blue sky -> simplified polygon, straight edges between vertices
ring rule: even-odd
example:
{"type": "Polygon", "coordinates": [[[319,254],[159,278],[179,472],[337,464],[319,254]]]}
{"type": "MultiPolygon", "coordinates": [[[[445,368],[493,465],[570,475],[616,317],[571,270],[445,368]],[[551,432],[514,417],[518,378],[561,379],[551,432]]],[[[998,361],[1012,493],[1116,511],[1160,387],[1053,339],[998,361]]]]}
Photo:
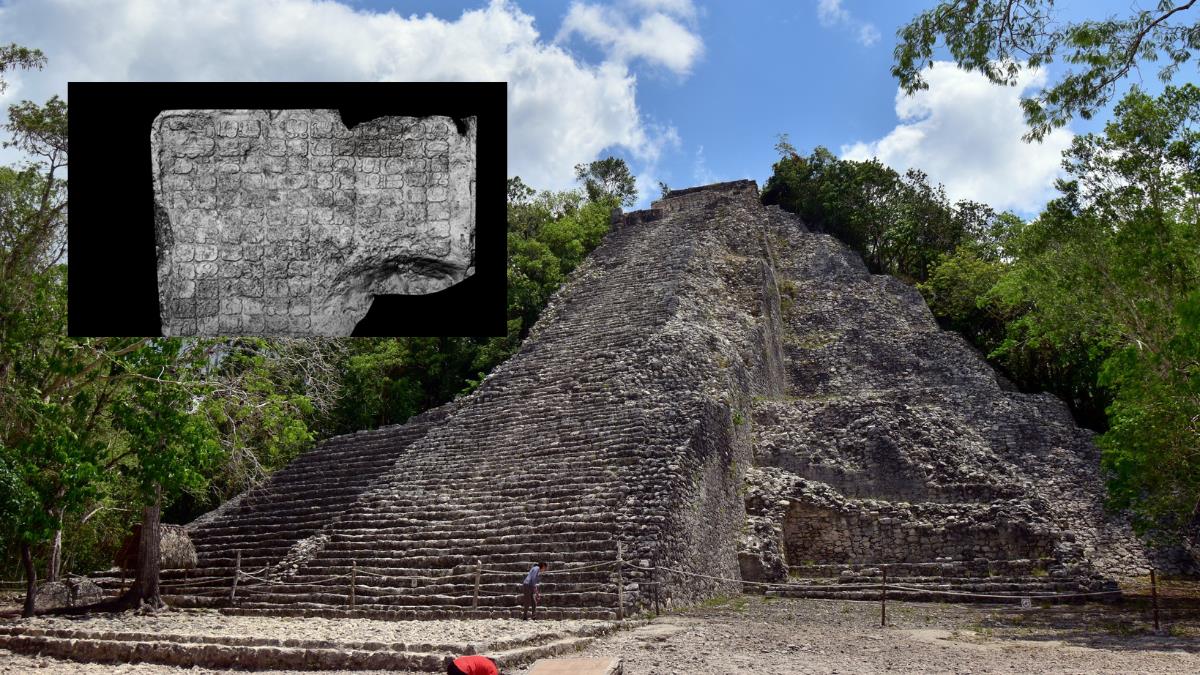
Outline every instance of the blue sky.
{"type": "MultiPolygon", "coordinates": [[[[769,175],[777,133],[786,133],[802,153],[819,144],[851,159],[875,156],[898,169],[918,166],[946,185],[951,197],[975,199],[1031,216],[1051,197],[1061,151],[1073,135],[1100,128],[1106,116],[1059,131],[1041,145],[1023,144],[1017,90],[993,86],[946,63],[933,68],[929,93],[901,100],[889,71],[896,30],[932,2],[845,0],[707,2],[700,0],[497,0],[420,2],[412,0],[91,0],[0,0],[0,39],[43,48],[51,62],[46,71],[16,75],[0,103],[64,93],[67,80],[505,80],[510,82],[509,170],[538,188],[570,188],[574,164],[611,154],[625,157],[639,177],[646,204],[658,179],[676,188],[743,177],[763,181],[769,175]]],[[[1061,1],[1056,7],[1065,17],[1128,13],[1131,0],[1061,1]]],[[[1027,83],[1032,88],[1060,71],[1054,67],[1027,83]]],[[[1157,90],[1152,71],[1143,83],[1157,90]]]]}

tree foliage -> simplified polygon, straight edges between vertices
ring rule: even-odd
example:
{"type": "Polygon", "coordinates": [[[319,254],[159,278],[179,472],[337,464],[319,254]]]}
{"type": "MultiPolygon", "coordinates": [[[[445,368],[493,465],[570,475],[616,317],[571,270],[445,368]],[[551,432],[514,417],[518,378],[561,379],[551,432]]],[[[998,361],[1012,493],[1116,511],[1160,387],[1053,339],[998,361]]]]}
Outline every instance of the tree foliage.
{"type": "Polygon", "coordinates": [[[783,136],[777,148],[782,153],[763,189],[763,203],[775,204],[802,217],[810,227],[836,236],[861,254],[872,271],[893,274],[909,280],[924,281],[930,267],[941,255],[951,253],[962,243],[991,236],[998,217],[988,206],[972,202],[949,203],[942,186],[931,184],[926,173],[911,169],[902,175],[874,159],[869,161],[842,160],[823,147],[817,147],[808,157],[800,156],[783,136]]]}
{"type": "Polygon", "coordinates": [[[1191,85],[1168,87],[1157,99],[1135,89],[1121,100],[1103,133],[1078,136],[1063,157],[1068,179],[1058,183],[1061,197],[1052,201],[1037,219],[1003,228],[999,266],[959,255],[942,260],[922,287],[935,311],[976,340],[1023,388],[1050,390],[1066,399],[1078,417],[1098,430],[1113,506],[1132,512],[1139,530],[1169,539],[1194,537],[1200,505],[1200,370],[1196,349],[1199,338],[1196,309],[1200,291],[1200,88],[1191,85]]]}
{"type": "Polygon", "coordinates": [[[1042,139],[1051,129],[1065,125],[1074,115],[1088,119],[1116,96],[1118,84],[1143,62],[1160,62],[1159,78],[1169,81],[1200,46],[1200,25],[1193,10],[1197,0],[1158,0],[1151,9],[1132,8],[1126,16],[1074,22],[1060,21],[1054,10],[1054,0],[946,0],[921,13],[899,31],[900,42],[895,49],[892,72],[908,95],[928,86],[921,74],[931,63],[938,44],[943,44],[959,67],[982,73],[995,84],[1016,85],[1023,72],[1061,59],[1072,66],[1059,80],[1022,103],[1032,139],[1042,139]]]}
{"type": "Polygon", "coordinates": [[[39,50],[21,46],[11,42],[8,46],[0,46],[0,95],[7,89],[7,83],[2,76],[7,71],[18,69],[29,69],[33,68],[40,69],[44,67],[46,60],[43,53],[39,50]]]}
{"type": "Polygon", "coordinates": [[[1168,87],[1158,99],[1134,90],[1117,105],[1115,118],[1102,133],[1077,137],[1063,160],[1071,179],[1059,185],[1065,196],[1011,240],[1014,263],[992,294],[1009,305],[1021,303],[1029,308],[996,353],[1003,359],[1030,343],[1043,343],[1079,362],[1087,355],[1086,368],[1074,363],[1073,372],[1086,374],[1111,402],[1107,409],[1108,431],[1100,438],[1114,505],[1134,511],[1141,529],[1174,536],[1184,532],[1200,511],[1200,466],[1198,462],[1200,401],[1194,394],[1200,381],[1194,349],[1197,339],[1194,304],[1200,295],[1200,183],[1197,162],[1200,151],[1200,87],[1168,87]]]}
{"type": "Polygon", "coordinates": [[[594,161],[587,164],[577,164],[575,170],[577,179],[583,183],[587,198],[593,202],[612,201],[616,205],[628,207],[633,205],[637,199],[636,181],[624,160],[610,156],[604,159],[594,161]]]}

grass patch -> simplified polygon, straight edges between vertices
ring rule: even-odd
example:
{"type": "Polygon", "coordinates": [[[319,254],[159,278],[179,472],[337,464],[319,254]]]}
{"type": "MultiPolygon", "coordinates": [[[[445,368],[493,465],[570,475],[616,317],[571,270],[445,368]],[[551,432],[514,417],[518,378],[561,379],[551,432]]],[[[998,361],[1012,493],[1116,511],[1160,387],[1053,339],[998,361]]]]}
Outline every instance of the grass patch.
{"type": "Polygon", "coordinates": [[[746,596],[740,595],[731,596],[725,595],[719,595],[707,599],[698,604],[699,609],[729,609],[739,612],[745,612],[750,600],[746,596]]]}

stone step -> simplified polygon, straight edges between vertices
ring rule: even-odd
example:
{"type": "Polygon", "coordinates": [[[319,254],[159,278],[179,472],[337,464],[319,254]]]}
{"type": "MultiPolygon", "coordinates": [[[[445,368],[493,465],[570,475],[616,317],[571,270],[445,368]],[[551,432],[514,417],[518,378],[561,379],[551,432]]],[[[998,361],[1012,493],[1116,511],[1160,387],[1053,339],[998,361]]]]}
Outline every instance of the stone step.
{"type": "MultiPolygon", "coordinates": [[[[373,567],[413,567],[429,569],[442,569],[473,565],[480,555],[476,554],[467,555],[452,553],[433,555],[394,557],[379,554],[387,552],[377,552],[369,558],[373,567]]],[[[501,565],[512,563],[522,566],[528,566],[537,558],[546,557],[547,551],[534,549],[523,552],[504,552],[490,553],[483,557],[485,565],[501,565]]],[[[604,562],[615,560],[616,556],[607,552],[584,551],[570,553],[568,561],[573,563],[604,562]]],[[[333,561],[339,561],[348,568],[351,562],[362,558],[353,551],[326,551],[315,559],[319,563],[329,564],[333,561]]]]}
{"type": "MultiPolygon", "coordinates": [[[[89,639],[126,642],[158,642],[184,644],[217,645],[236,647],[277,647],[307,649],[342,649],[370,651],[417,652],[440,652],[453,653],[463,645],[444,643],[406,643],[398,642],[277,638],[257,636],[181,634],[154,632],[99,630],[64,628],[45,628],[29,626],[0,626],[0,637],[10,636],[43,637],[65,639],[89,639]]],[[[546,633],[521,642],[518,646],[552,641],[562,636],[555,633],[546,633]]]]}
{"type": "Polygon", "coordinates": [[[533,548],[544,550],[570,550],[575,553],[594,551],[612,551],[615,560],[616,542],[611,539],[561,539],[561,534],[543,537],[533,535],[503,542],[482,540],[475,538],[412,540],[371,539],[367,536],[355,536],[339,532],[324,546],[322,555],[339,555],[343,553],[374,552],[384,552],[409,556],[443,555],[447,552],[454,551],[463,555],[493,555],[497,553],[523,552],[533,548]]]}
{"type": "MultiPolygon", "coordinates": [[[[1053,558],[1036,559],[988,560],[972,561],[940,561],[905,563],[890,563],[886,565],[889,577],[908,577],[917,576],[940,577],[976,577],[1028,575],[1035,570],[1045,571],[1059,563],[1053,558]]],[[[837,577],[850,573],[855,576],[880,577],[883,565],[871,563],[793,564],[788,567],[789,575],[795,577],[837,577]]]]}
{"type": "MultiPolygon", "coordinates": [[[[223,607],[219,610],[224,614],[251,616],[278,616],[332,618],[364,618],[380,620],[504,619],[521,618],[522,608],[500,606],[475,609],[457,606],[432,607],[428,606],[403,607],[399,606],[379,607],[370,609],[326,606],[298,606],[294,603],[285,606],[269,603],[239,601],[236,607],[223,607]]],[[[615,620],[618,616],[614,608],[558,607],[544,605],[538,608],[537,618],[543,620],[590,619],[615,620]]],[[[176,600],[172,599],[171,604],[175,606],[176,600]]]]}
{"type": "MultiPolygon", "coordinates": [[[[476,603],[470,586],[465,584],[456,589],[442,589],[438,592],[421,593],[419,589],[392,589],[365,587],[360,594],[356,589],[356,606],[381,609],[400,607],[451,608],[471,607],[476,603]]],[[[350,607],[349,584],[338,587],[331,586],[277,587],[267,589],[251,586],[239,587],[235,597],[236,603],[247,601],[299,607],[350,607]]],[[[541,593],[543,601],[547,607],[613,608],[618,604],[618,594],[614,592],[589,591],[577,593],[541,593]]],[[[509,592],[502,595],[479,595],[478,605],[482,607],[520,607],[521,597],[517,585],[513,584],[509,592]]],[[[215,599],[224,603],[228,600],[228,593],[223,590],[214,592],[182,594],[173,597],[198,597],[215,599]]]]}
{"type": "MultiPolygon", "coordinates": [[[[896,600],[989,603],[1020,603],[1022,598],[1029,598],[1038,603],[1066,604],[1118,600],[1122,594],[1115,588],[1102,591],[1088,591],[1071,582],[1045,582],[1035,581],[1000,583],[939,583],[901,578],[893,580],[889,574],[887,598],[896,600]]],[[[839,584],[816,580],[794,579],[789,584],[775,585],[767,588],[765,595],[773,597],[787,597],[862,600],[878,600],[882,598],[881,580],[865,580],[860,584],[851,583],[839,584]]]]}
{"type": "MultiPolygon", "coordinates": [[[[364,575],[377,575],[383,578],[402,579],[416,577],[451,576],[473,579],[475,572],[474,563],[435,570],[427,568],[384,567],[376,565],[375,561],[369,560],[357,565],[357,570],[364,575]]],[[[564,569],[564,563],[551,560],[551,570],[543,574],[544,578],[563,579],[591,579],[600,575],[610,575],[615,567],[615,560],[603,565],[591,564],[582,569],[564,569]]],[[[319,560],[305,565],[301,573],[289,577],[289,579],[320,578],[350,573],[351,564],[335,564],[327,560],[319,560]]],[[[500,580],[525,577],[531,565],[527,561],[522,563],[492,564],[485,563],[481,578],[500,580]]]]}
{"type": "MultiPolygon", "coordinates": [[[[442,672],[444,656],[464,654],[463,646],[428,645],[435,648],[430,651],[399,649],[393,644],[351,642],[342,644],[322,641],[288,641],[302,643],[297,645],[269,644],[231,644],[206,640],[204,636],[169,636],[134,634],[108,634],[107,640],[83,635],[68,637],[44,634],[0,634],[0,647],[14,652],[93,663],[149,663],[189,668],[240,669],[353,670],[376,670],[442,672]]],[[[538,659],[579,650],[591,643],[594,637],[561,636],[549,641],[515,646],[487,654],[502,667],[509,669],[538,659]]]]}
{"type": "Polygon", "coordinates": [[[97,663],[152,663],[186,668],[243,669],[362,670],[387,670],[440,672],[445,654],[310,648],[217,645],[213,644],[85,639],[68,639],[38,636],[0,636],[0,647],[18,653],[97,663]]]}
{"type": "MultiPolygon", "coordinates": [[[[482,491],[466,496],[451,497],[444,492],[414,491],[406,486],[361,495],[354,502],[353,510],[365,513],[378,513],[386,516],[401,515],[416,517],[423,515],[434,520],[444,517],[442,513],[457,511],[467,513],[483,510],[497,510],[507,513],[533,512],[542,515],[551,515],[563,509],[581,509],[592,510],[619,504],[622,499],[615,485],[598,485],[593,482],[585,489],[574,489],[569,485],[557,482],[552,490],[539,491],[523,486],[514,486],[501,491],[482,491]]],[[[286,526],[297,517],[312,519],[323,512],[318,502],[301,508],[240,513],[238,517],[248,524],[286,526]]],[[[217,527],[208,527],[205,532],[220,532],[217,527]]]]}
{"type": "MultiPolygon", "coordinates": [[[[376,555],[357,557],[353,555],[331,556],[319,556],[304,564],[304,571],[317,574],[329,568],[345,573],[356,562],[361,569],[400,576],[407,575],[412,576],[429,575],[437,571],[453,572],[473,571],[476,560],[482,560],[487,569],[510,571],[514,574],[524,575],[535,560],[544,558],[553,565],[583,565],[615,562],[616,555],[599,552],[564,553],[561,549],[549,553],[535,549],[521,553],[507,553],[482,556],[468,555],[452,555],[416,557],[395,557],[376,555]]],[[[207,576],[231,576],[235,569],[236,557],[213,557],[205,560],[201,570],[207,576]]],[[[280,560],[275,557],[258,557],[244,553],[241,559],[241,570],[254,573],[261,568],[274,566],[280,560]]]]}
{"type": "MultiPolygon", "coordinates": [[[[1076,580],[1035,577],[1003,577],[971,579],[967,578],[925,577],[894,577],[889,574],[888,585],[916,587],[931,589],[958,590],[986,593],[993,592],[1022,591],[1035,591],[1049,593],[1079,591],[1080,585],[1076,580]]],[[[832,579],[819,577],[811,579],[792,579],[787,583],[830,590],[837,590],[842,587],[850,589],[856,586],[882,584],[881,577],[847,578],[832,579]]]]}

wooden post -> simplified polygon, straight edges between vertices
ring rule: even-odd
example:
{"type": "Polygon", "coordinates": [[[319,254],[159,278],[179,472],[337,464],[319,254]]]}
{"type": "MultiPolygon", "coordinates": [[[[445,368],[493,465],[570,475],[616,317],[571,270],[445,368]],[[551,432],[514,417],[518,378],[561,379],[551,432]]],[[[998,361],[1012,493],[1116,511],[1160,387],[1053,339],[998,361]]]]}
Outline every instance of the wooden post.
{"type": "Polygon", "coordinates": [[[654,613],[656,617],[660,614],[659,601],[659,577],[657,561],[657,553],[652,558],[652,580],[653,586],[652,586],[654,609],[654,613]]]}
{"type": "Polygon", "coordinates": [[[476,564],[476,568],[474,582],[473,603],[472,605],[473,609],[477,609],[478,607],[481,578],[481,567],[482,569],[481,561],[477,559],[476,564]]]}
{"type": "Polygon", "coordinates": [[[356,603],[356,581],[357,565],[356,560],[352,560],[352,565],[350,583],[349,604],[351,608],[354,608],[356,603]]]}
{"type": "Polygon", "coordinates": [[[1159,613],[1159,607],[1157,589],[1156,572],[1152,567],[1151,572],[1152,602],[1154,627],[1156,632],[1160,630],[1159,613]]]}
{"type": "Polygon", "coordinates": [[[887,565],[882,565],[882,582],[881,605],[881,626],[886,628],[886,612],[887,590],[887,565]]]}
{"type": "Polygon", "coordinates": [[[624,595],[623,572],[623,543],[617,542],[617,572],[618,594],[618,620],[624,620],[624,595]]]}
{"type": "Polygon", "coordinates": [[[237,588],[240,577],[240,564],[241,554],[240,549],[236,551],[235,562],[235,573],[231,587],[229,599],[232,605],[235,601],[237,588]]]}

